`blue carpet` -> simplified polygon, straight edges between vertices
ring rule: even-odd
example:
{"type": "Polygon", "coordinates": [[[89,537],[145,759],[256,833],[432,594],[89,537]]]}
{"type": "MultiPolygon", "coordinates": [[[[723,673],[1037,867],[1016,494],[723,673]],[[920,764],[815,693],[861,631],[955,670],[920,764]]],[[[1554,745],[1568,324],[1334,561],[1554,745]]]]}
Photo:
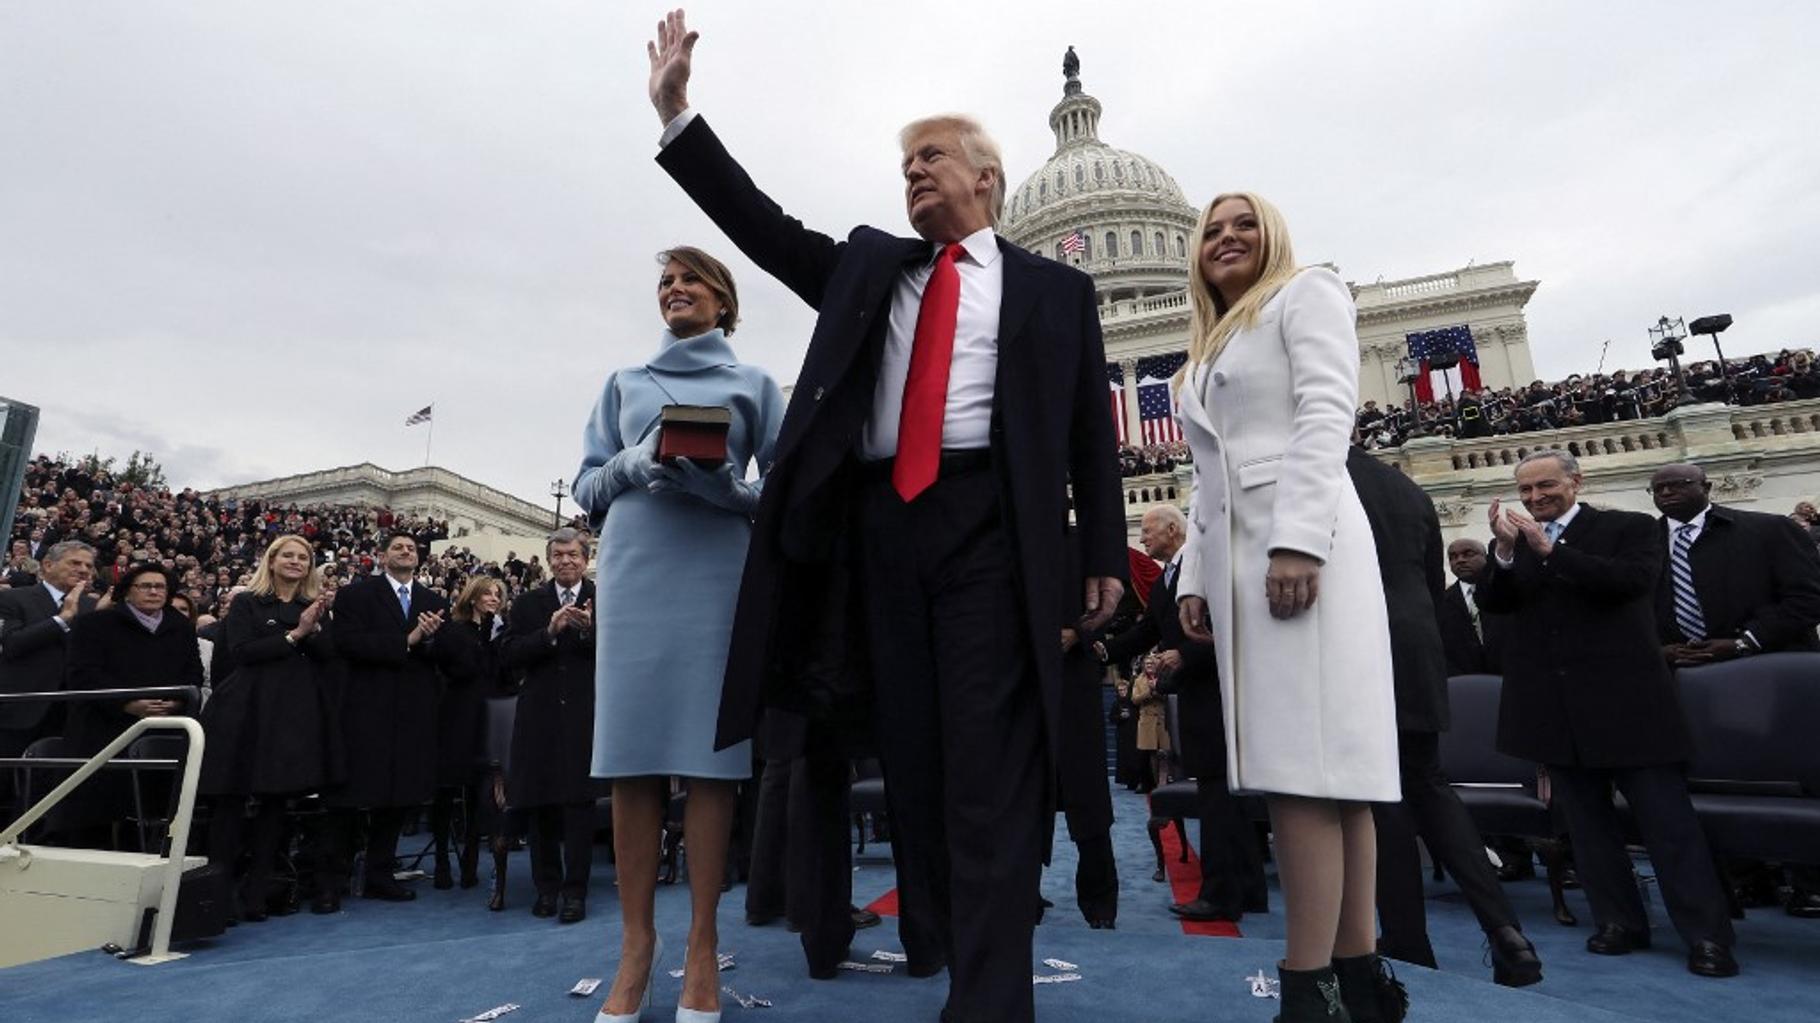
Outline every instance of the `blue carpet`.
{"type": "MultiPolygon", "coordinates": [[[[565,994],[582,977],[610,978],[618,934],[611,869],[597,866],[587,922],[565,927],[529,915],[528,865],[518,853],[511,867],[513,907],[500,914],[485,911],[485,888],[438,892],[419,882],[419,900],[402,906],[350,899],[335,917],[295,916],[237,928],[178,962],[145,969],[90,952],[0,971],[0,1020],[10,1023],[162,1023],[166,1021],[416,1021],[450,1023],[506,1002],[522,1006],[503,1021],[591,1020],[598,1002],[565,994]]],[[[1544,959],[1547,980],[1521,992],[1493,986],[1473,917],[1446,884],[1431,890],[1430,925],[1442,970],[1399,969],[1412,995],[1411,1020],[1615,1021],[1721,1019],[1733,1014],[1759,1021],[1813,1020],[1811,985],[1820,973],[1820,923],[1757,910],[1739,926],[1743,977],[1722,982],[1687,975],[1678,941],[1655,905],[1657,949],[1617,960],[1591,956],[1580,946],[1589,930],[1560,928],[1549,919],[1546,887],[1538,880],[1509,886],[1512,897],[1544,959]]],[[[1275,1003],[1251,997],[1245,977],[1271,968],[1281,951],[1282,917],[1277,913],[1245,918],[1242,939],[1187,937],[1167,911],[1168,886],[1154,883],[1142,799],[1117,789],[1121,908],[1117,932],[1089,931],[1072,898],[1073,849],[1063,839],[1043,890],[1057,905],[1038,932],[1037,956],[1077,963],[1082,981],[1038,987],[1037,1006],[1044,1023],[1175,1020],[1269,1021],[1275,1003]]],[[[824,984],[806,979],[796,938],[780,927],[752,928],[743,924],[743,888],[722,902],[722,944],[738,961],[722,981],[739,992],[773,1000],[773,1010],[743,1010],[727,999],[727,1018],[834,1023],[856,1020],[935,1021],[947,981],[851,973],[824,984]]],[[[669,944],[666,969],[679,967],[687,916],[687,889],[679,885],[658,890],[658,922],[669,944]]],[[[855,900],[863,905],[892,887],[889,865],[868,860],[855,871],[855,900]]],[[[898,950],[892,921],[857,937],[854,957],[898,950]]],[[[668,1019],[681,981],[660,975],[651,1021],[668,1019]]],[[[1584,921],[1584,900],[1569,893],[1584,921]]]]}

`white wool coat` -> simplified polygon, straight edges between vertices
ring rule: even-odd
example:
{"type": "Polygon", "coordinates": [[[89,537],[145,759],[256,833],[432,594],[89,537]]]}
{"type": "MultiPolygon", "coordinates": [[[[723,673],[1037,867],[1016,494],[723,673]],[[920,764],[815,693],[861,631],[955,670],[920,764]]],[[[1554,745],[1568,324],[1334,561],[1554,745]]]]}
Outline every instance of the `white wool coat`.
{"type": "Polygon", "coordinates": [[[1347,286],[1329,269],[1303,269],[1264,306],[1255,325],[1234,335],[1215,362],[1194,367],[1179,395],[1179,418],[1194,457],[1195,485],[1178,594],[1204,597],[1209,607],[1221,683],[1230,785],[1235,790],[1347,800],[1400,800],[1392,664],[1385,603],[1372,534],[1345,465],[1355,418],[1359,357],[1354,308],[1347,286]],[[1323,560],[1314,607],[1284,621],[1270,616],[1264,583],[1272,550],[1299,551],[1323,560]]]}

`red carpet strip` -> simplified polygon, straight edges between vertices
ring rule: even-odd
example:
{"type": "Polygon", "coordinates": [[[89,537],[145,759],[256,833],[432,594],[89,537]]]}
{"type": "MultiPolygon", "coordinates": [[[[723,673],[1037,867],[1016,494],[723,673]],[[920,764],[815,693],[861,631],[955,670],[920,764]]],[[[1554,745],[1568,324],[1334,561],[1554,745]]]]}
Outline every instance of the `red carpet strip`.
{"type": "MultiPolygon", "coordinates": [[[[1191,901],[1198,897],[1201,881],[1201,869],[1198,856],[1192,848],[1188,848],[1186,860],[1181,859],[1185,842],[1172,823],[1161,831],[1160,840],[1163,851],[1167,875],[1176,903],[1191,901]]],[[[1225,937],[1241,937],[1237,924],[1225,921],[1200,921],[1182,920],[1183,934],[1225,937]]]]}

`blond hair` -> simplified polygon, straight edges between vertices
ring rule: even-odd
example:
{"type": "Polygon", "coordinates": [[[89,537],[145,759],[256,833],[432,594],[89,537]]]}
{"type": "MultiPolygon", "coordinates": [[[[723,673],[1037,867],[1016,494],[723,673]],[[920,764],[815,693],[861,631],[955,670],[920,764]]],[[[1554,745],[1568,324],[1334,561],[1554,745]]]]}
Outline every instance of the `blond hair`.
{"type": "Polygon", "coordinates": [[[1218,194],[1202,211],[1190,246],[1191,264],[1188,290],[1192,309],[1188,359],[1178,380],[1196,366],[1216,362],[1234,333],[1255,325],[1260,310],[1297,272],[1286,223],[1278,208],[1254,193],[1241,191],[1218,194]],[[1198,254],[1216,206],[1233,198],[1249,203],[1258,220],[1260,237],[1259,277],[1231,307],[1201,272],[1198,254]]]}
{"type": "Polygon", "coordinates": [[[997,229],[1005,202],[1006,186],[1001,149],[976,118],[962,114],[940,114],[917,119],[904,126],[899,133],[900,150],[907,156],[914,141],[933,131],[953,131],[969,163],[975,169],[991,169],[994,173],[994,181],[988,200],[988,217],[990,225],[997,229]]]}
{"type": "Polygon", "coordinates": [[[313,568],[300,582],[293,599],[314,600],[321,594],[321,581],[319,573],[314,565],[314,546],[309,540],[297,534],[286,534],[272,541],[261,556],[259,565],[245,591],[261,596],[277,596],[278,580],[272,568],[278,553],[285,545],[294,543],[302,546],[309,556],[313,568]]]}

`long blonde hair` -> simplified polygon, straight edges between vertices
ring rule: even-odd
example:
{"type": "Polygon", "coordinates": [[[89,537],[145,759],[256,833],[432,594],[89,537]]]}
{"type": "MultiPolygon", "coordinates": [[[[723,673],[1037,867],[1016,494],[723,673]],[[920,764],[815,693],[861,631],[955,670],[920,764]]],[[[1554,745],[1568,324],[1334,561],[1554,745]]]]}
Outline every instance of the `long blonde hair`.
{"type": "Polygon", "coordinates": [[[261,556],[259,564],[246,590],[259,596],[276,596],[278,581],[272,567],[277,554],[283,546],[294,543],[303,546],[310,558],[312,568],[301,581],[293,598],[312,602],[320,595],[322,587],[320,572],[314,565],[314,545],[301,535],[285,534],[272,541],[261,556]]]}
{"type": "Polygon", "coordinates": [[[1211,199],[1201,214],[1192,241],[1188,291],[1192,310],[1188,358],[1181,375],[1185,375],[1196,366],[1215,362],[1234,333],[1255,324],[1260,310],[1298,272],[1285,220],[1278,208],[1253,192],[1224,192],[1211,199]],[[1258,219],[1260,236],[1259,279],[1228,309],[1218,291],[1206,280],[1200,268],[1199,252],[1216,206],[1230,198],[1248,202],[1258,219]]]}

